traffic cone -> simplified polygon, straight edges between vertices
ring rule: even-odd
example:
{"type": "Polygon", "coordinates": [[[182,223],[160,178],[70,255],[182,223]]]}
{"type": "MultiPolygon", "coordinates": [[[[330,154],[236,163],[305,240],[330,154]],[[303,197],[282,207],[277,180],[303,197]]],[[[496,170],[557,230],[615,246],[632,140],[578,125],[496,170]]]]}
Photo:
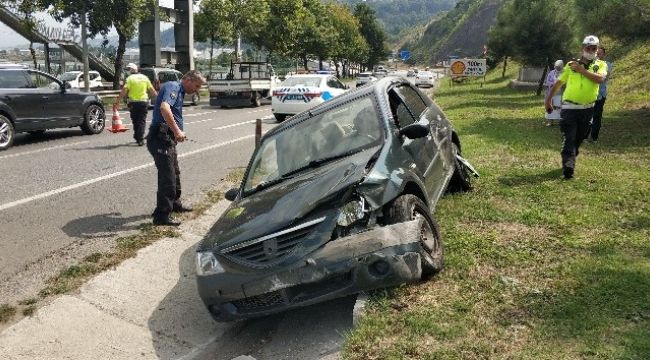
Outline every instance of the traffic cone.
{"type": "Polygon", "coordinates": [[[106,129],[109,131],[113,133],[124,132],[128,130],[128,128],[123,125],[120,117],[117,104],[113,104],[112,125],[111,129],[106,129]]]}

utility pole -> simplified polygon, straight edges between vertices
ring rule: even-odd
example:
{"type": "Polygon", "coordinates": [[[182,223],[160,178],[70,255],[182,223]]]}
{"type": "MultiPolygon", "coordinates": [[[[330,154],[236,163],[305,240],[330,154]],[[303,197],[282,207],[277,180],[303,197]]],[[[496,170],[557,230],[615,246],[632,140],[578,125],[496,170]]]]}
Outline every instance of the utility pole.
{"type": "Polygon", "coordinates": [[[81,29],[82,51],[83,71],[84,91],[87,92],[89,91],[89,75],[88,71],[89,67],[88,53],[87,34],[86,8],[85,4],[83,11],[81,15],[81,29]]]}

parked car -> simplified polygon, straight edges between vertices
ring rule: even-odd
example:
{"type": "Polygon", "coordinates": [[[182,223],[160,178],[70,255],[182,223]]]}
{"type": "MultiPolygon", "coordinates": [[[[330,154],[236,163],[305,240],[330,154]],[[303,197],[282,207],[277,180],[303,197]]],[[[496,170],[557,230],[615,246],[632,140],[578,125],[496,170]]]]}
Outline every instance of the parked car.
{"type": "MultiPolygon", "coordinates": [[[[144,67],[139,69],[139,72],[147,76],[156,90],[159,91],[161,85],[168,81],[180,81],[183,75],[180,71],[173,69],[169,68],[157,67],[144,67]]],[[[199,92],[195,93],[186,93],[185,95],[184,102],[193,105],[197,105],[200,101],[200,96],[199,92]]],[[[153,98],[151,101],[151,105],[153,105],[153,98]]]]}
{"type": "Polygon", "coordinates": [[[356,87],[359,87],[377,80],[377,78],[373,76],[374,75],[370,72],[362,72],[357,75],[356,80],[356,87]]]}
{"type": "Polygon", "coordinates": [[[266,133],[252,156],[240,186],[227,192],[225,197],[232,202],[201,242],[196,252],[198,293],[217,322],[262,316],[362,291],[417,281],[440,270],[443,265],[443,246],[438,226],[432,214],[437,202],[446,190],[455,191],[470,190],[473,167],[460,156],[461,146],[459,137],[441,109],[428,97],[402,77],[388,77],[338,97],[297,115],[266,133]]]}
{"type": "Polygon", "coordinates": [[[413,69],[409,69],[407,72],[407,75],[405,76],[410,77],[414,77],[416,74],[414,70],[413,69]]]}
{"type": "Polygon", "coordinates": [[[24,67],[6,66],[0,65],[0,150],[5,150],[12,145],[16,133],[27,132],[34,134],[43,132],[49,129],[80,126],[84,134],[97,134],[103,131],[105,124],[105,110],[101,99],[96,94],[68,88],[67,83],[45,73],[24,67]]]}
{"type": "Polygon", "coordinates": [[[434,86],[434,82],[433,73],[429,71],[419,71],[417,74],[414,82],[416,86],[423,86],[432,87],[434,86]]]}
{"type": "Polygon", "coordinates": [[[288,117],[299,113],[331,99],[345,92],[350,88],[334,76],[322,74],[298,74],[287,78],[273,91],[272,102],[272,112],[278,122],[282,122],[288,117]]]}
{"type": "MultiPolygon", "coordinates": [[[[83,71],[69,71],[62,74],[57,77],[60,81],[66,81],[71,88],[75,88],[84,89],[83,71]]],[[[88,71],[89,81],[89,88],[94,91],[103,90],[103,84],[99,72],[95,71],[88,71]]]]}

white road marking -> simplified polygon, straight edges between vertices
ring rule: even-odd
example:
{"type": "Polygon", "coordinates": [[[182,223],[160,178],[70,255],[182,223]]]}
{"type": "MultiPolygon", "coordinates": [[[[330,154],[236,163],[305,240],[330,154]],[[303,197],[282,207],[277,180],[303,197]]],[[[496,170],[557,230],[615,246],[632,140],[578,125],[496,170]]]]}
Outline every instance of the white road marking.
{"type": "Polygon", "coordinates": [[[12,154],[8,155],[0,156],[0,159],[4,159],[9,158],[32,154],[36,153],[43,152],[59,148],[67,147],[82,144],[90,142],[88,141],[81,141],[81,142],[59,145],[40,149],[36,150],[28,151],[20,153],[12,154]]]}
{"type": "Polygon", "coordinates": [[[257,120],[250,120],[241,123],[237,123],[229,125],[222,126],[220,127],[212,128],[212,130],[220,130],[233,127],[254,123],[257,120]]]}
{"type": "MultiPolygon", "coordinates": [[[[0,205],[0,211],[31,202],[37,200],[43,199],[52,196],[68,191],[93,184],[102,181],[110,179],[126,174],[154,166],[153,161],[145,164],[109,174],[103,176],[67,186],[26,198],[0,205]]],[[[215,144],[195,150],[179,154],[178,157],[181,158],[210,150],[235,143],[247,139],[254,138],[254,134],[215,144]]]]}

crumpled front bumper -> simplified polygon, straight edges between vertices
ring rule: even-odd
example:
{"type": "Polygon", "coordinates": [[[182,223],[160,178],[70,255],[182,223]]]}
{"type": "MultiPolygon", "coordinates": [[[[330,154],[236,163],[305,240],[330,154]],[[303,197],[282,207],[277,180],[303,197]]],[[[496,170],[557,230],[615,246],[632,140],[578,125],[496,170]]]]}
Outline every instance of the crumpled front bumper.
{"type": "Polygon", "coordinates": [[[293,265],[282,268],[261,270],[244,274],[227,272],[222,274],[197,277],[199,293],[213,316],[217,321],[227,321],[262,316],[316,303],[366,290],[388,287],[419,280],[422,274],[421,259],[423,249],[419,241],[420,236],[421,220],[413,221],[377,228],[331,241],[293,265]]]}

